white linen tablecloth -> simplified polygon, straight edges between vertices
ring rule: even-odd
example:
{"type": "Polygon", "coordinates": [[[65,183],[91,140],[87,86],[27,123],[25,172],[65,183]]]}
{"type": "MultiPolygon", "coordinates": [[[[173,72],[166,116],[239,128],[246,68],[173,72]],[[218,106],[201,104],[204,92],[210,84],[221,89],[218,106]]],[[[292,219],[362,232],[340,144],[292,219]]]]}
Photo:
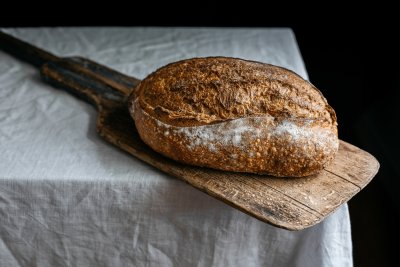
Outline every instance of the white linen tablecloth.
{"type": "MultiPolygon", "coordinates": [[[[63,91],[57,90],[41,81],[37,69],[0,51],[0,266],[260,266],[352,266],[352,247],[348,206],[344,205],[320,224],[302,231],[294,232],[279,229],[259,221],[195,189],[179,180],[164,174],[103,141],[95,132],[96,111],[92,107],[63,91]]],[[[83,56],[135,77],[142,78],[164,64],[186,58],[220,55],[249,59],[283,66],[307,78],[307,74],[293,32],[289,29],[127,28],[30,28],[2,30],[61,56],[83,56]]]]}

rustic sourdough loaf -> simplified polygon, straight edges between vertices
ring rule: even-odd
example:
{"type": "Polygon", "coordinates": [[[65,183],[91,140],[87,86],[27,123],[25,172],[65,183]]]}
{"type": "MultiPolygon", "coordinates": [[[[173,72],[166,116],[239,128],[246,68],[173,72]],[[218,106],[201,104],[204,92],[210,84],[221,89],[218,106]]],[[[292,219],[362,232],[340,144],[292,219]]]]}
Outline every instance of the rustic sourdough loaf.
{"type": "Polygon", "coordinates": [[[272,65],[232,58],[218,57],[188,59],[170,64],[159,69],[143,80],[129,98],[130,111],[142,140],[156,151],[179,162],[229,171],[246,172],[284,176],[299,177],[315,174],[333,159],[338,149],[337,125],[335,113],[321,93],[311,84],[289,70],[272,65]]]}

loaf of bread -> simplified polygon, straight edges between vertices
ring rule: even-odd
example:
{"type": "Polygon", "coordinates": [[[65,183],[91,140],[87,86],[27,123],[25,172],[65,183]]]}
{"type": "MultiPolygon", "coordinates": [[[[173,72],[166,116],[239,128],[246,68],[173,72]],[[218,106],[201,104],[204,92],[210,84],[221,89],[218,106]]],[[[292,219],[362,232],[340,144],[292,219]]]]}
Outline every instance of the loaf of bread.
{"type": "Polygon", "coordinates": [[[130,111],[142,140],[154,150],[170,158],[183,163],[229,171],[267,174],[276,176],[299,177],[311,175],[317,173],[333,159],[338,149],[337,123],[335,113],[321,93],[311,84],[293,72],[283,68],[263,63],[223,57],[209,57],[184,60],[163,67],[151,74],[140,83],[129,98],[130,111]]]}

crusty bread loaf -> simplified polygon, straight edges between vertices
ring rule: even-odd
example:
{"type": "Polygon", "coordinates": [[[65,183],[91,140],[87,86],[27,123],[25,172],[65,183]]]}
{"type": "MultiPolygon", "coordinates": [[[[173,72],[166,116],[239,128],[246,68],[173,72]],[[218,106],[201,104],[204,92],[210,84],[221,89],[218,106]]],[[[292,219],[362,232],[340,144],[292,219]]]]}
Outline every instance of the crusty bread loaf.
{"type": "Polygon", "coordinates": [[[170,64],[157,70],[142,81],[129,99],[130,111],[142,140],[156,151],[179,162],[229,171],[258,173],[279,176],[301,177],[317,173],[332,160],[338,149],[337,125],[335,113],[321,93],[311,84],[289,70],[272,65],[232,58],[211,57],[189,59],[170,64]]]}

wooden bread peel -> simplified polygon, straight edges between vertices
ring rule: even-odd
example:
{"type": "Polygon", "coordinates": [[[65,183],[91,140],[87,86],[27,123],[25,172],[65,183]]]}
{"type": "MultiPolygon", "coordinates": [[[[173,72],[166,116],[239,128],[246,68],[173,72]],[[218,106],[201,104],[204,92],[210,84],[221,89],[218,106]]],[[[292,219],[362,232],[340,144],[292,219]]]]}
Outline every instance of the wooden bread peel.
{"type": "Polygon", "coordinates": [[[125,75],[87,59],[78,57],[61,58],[4,33],[0,32],[0,49],[1,49],[40,68],[43,80],[59,88],[63,88],[74,94],[79,96],[96,107],[99,113],[97,120],[97,131],[104,139],[141,160],[167,173],[183,180],[200,190],[260,220],[284,229],[299,230],[315,225],[350,199],[369,183],[379,169],[379,163],[372,155],[348,143],[341,141],[338,154],[332,164],[317,175],[303,178],[280,178],[250,174],[227,172],[184,165],[169,159],[155,152],[141,141],[127,107],[126,98],[139,82],[139,80],[125,75]]]}

